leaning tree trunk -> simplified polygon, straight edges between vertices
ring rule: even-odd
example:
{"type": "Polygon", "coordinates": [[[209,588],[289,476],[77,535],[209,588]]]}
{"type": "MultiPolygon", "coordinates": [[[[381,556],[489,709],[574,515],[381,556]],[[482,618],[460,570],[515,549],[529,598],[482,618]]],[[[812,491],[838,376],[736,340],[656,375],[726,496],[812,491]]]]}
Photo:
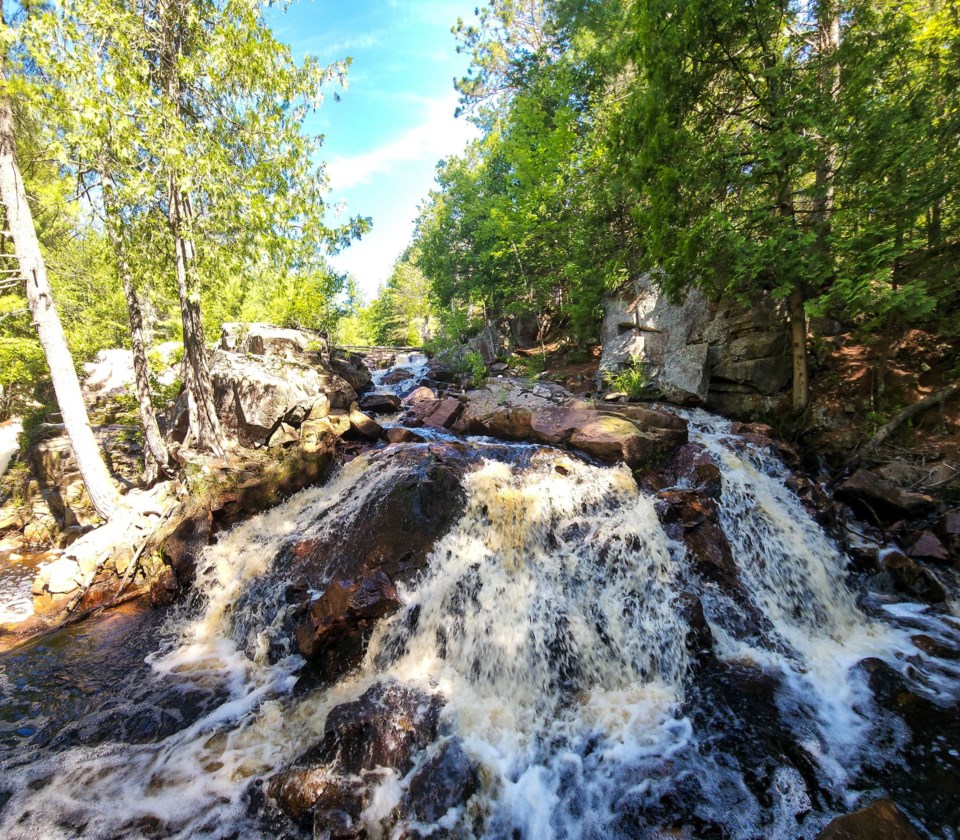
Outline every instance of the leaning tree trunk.
{"type": "Polygon", "coordinates": [[[175,246],[175,259],[184,339],[184,370],[190,434],[198,448],[208,450],[217,455],[222,455],[227,446],[215,409],[212,384],[209,369],[195,273],[193,240],[189,234],[190,220],[190,204],[179,187],[175,173],[169,177],[169,222],[175,246]]]}
{"type": "MultiPolygon", "coordinates": [[[[120,497],[100,454],[99,447],[91,428],[75,369],[53,298],[16,156],[15,129],[11,104],[6,95],[0,95],[0,192],[21,272],[26,284],[26,295],[50,372],[57,401],[87,492],[98,514],[108,521],[120,507],[120,497]]],[[[0,85],[6,84],[0,56],[0,85]]]]}
{"type": "Polygon", "coordinates": [[[170,475],[170,456],[158,425],[152,402],[146,344],[141,306],[134,286],[132,274],[126,255],[121,220],[116,208],[114,184],[110,172],[104,169],[101,174],[106,221],[106,229],[110,240],[126,301],[130,328],[133,363],[141,424],[143,428],[146,454],[144,482],[148,485],[154,484],[159,474],[170,475]]]}

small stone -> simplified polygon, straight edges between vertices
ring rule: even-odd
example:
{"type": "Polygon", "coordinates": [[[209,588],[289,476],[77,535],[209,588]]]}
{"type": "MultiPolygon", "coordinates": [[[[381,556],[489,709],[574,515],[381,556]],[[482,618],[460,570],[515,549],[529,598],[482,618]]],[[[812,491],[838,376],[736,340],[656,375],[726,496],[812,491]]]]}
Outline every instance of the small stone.
{"type": "Polygon", "coordinates": [[[319,395],[314,402],[307,415],[306,420],[317,420],[322,418],[326,418],[330,411],[330,402],[326,395],[319,395]]]}
{"type": "Polygon", "coordinates": [[[269,448],[276,447],[296,443],[300,437],[299,432],[292,426],[284,422],[282,422],[269,438],[268,443],[269,448]]]}

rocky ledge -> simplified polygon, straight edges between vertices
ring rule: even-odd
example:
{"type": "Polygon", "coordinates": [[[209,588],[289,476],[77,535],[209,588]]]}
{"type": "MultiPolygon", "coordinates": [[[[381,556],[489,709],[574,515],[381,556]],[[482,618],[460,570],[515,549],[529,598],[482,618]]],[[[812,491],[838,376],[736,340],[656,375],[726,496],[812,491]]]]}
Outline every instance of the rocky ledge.
{"type": "Polygon", "coordinates": [[[579,399],[561,386],[516,379],[488,380],[484,387],[469,391],[458,397],[437,398],[429,389],[421,388],[404,398],[410,409],[405,421],[432,427],[445,428],[459,434],[495,436],[506,440],[535,442],[578,450],[593,458],[606,463],[624,462],[633,469],[655,464],[687,441],[687,425],[685,420],[675,414],[652,406],[623,404],[611,405],[579,399]]]}

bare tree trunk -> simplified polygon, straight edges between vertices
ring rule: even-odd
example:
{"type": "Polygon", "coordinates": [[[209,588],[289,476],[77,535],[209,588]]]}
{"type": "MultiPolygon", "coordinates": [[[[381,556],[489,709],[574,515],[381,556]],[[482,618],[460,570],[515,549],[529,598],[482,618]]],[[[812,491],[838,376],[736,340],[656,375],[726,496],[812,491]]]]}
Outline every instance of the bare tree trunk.
{"type": "Polygon", "coordinates": [[[190,430],[197,447],[222,457],[227,445],[216,413],[204,335],[197,284],[195,274],[193,240],[183,229],[189,230],[190,210],[189,202],[179,188],[176,176],[172,173],[169,180],[169,222],[175,245],[176,266],[184,342],[184,368],[190,430]]]}
{"type": "Polygon", "coordinates": [[[806,349],[806,318],[802,291],[797,290],[791,294],[789,300],[789,314],[791,329],[791,341],[793,364],[793,387],[792,391],[793,405],[794,410],[801,411],[807,407],[810,395],[808,361],[806,349]]]}
{"type": "Polygon", "coordinates": [[[110,173],[104,167],[101,175],[106,221],[106,228],[114,254],[126,301],[130,328],[134,371],[140,418],[144,433],[145,451],[145,484],[152,485],[159,474],[170,475],[170,456],[159,428],[153,406],[149,377],[149,370],[141,307],[134,285],[123,239],[122,224],[116,208],[114,184],[110,173]]]}
{"type": "MultiPolygon", "coordinates": [[[[98,514],[107,520],[115,515],[121,503],[117,490],[101,457],[98,444],[93,434],[72,359],[53,299],[45,266],[16,156],[15,129],[11,104],[6,96],[0,96],[0,192],[21,273],[26,282],[26,296],[46,358],[58,404],[87,492],[98,514]]],[[[0,85],[4,84],[3,59],[0,55],[0,85]]]]}
{"type": "MultiPolygon", "coordinates": [[[[192,234],[192,214],[188,195],[180,185],[177,171],[173,168],[168,174],[168,220],[174,243],[176,268],[184,341],[184,380],[187,402],[190,436],[196,446],[219,456],[223,455],[227,444],[215,410],[201,314],[199,287],[196,276],[195,252],[192,234]]],[[[158,4],[161,31],[159,48],[160,82],[169,102],[182,112],[181,89],[178,67],[180,45],[178,23],[184,12],[176,0],[164,0],[158,4]]]]}

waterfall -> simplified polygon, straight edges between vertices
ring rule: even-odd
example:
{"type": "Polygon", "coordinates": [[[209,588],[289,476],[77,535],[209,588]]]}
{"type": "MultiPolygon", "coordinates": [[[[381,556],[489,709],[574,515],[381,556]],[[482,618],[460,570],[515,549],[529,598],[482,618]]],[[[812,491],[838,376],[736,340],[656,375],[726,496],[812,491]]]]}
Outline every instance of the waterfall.
{"type": "MultiPolygon", "coordinates": [[[[926,608],[889,599],[868,611],[848,577],[845,558],[785,484],[789,472],[776,455],[732,434],[728,423],[703,412],[688,412],[692,438],[721,468],[720,524],[734,555],[745,597],[762,620],[747,631],[724,617],[741,608],[714,584],[701,579],[684,546],[671,540],[660,524],[653,496],[641,492],[627,467],[594,465],[550,447],[474,440],[402,444],[363,453],[342,467],[325,486],[309,489],[222,535],[200,560],[193,600],[168,614],[136,689],[159,707],[176,704],[178,692],[203,691],[210,700],[172,732],[145,744],[89,735],[64,749],[36,749],[27,738],[0,754],[0,833],[5,837],[273,837],[279,829],[261,822],[257,794],[263,781],[322,739],[328,712],[388,678],[443,698],[441,737],[456,737],[480,770],[481,788],[467,807],[445,818],[455,836],[546,838],[698,836],[813,838],[832,815],[853,806],[863,778],[904,749],[908,735],[878,712],[859,661],[876,657],[938,698],[956,696],[960,668],[915,647],[909,633],[919,630],[958,646],[960,628],[926,608]],[[445,445],[462,453],[463,508],[431,550],[420,574],[397,586],[402,608],[376,626],[359,669],[330,685],[294,691],[303,663],[290,639],[292,567],[283,560],[301,540],[347,541],[367,527],[366,512],[414,465],[445,445]],[[681,603],[692,594],[700,599],[714,640],[712,658],[700,663],[687,650],[690,616],[681,603]]],[[[376,820],[392,812],[410,777],[384,770],[368,814],[370,836],[391,836],[376,820]]],[[[312,582],[315,597],[333,580],[333,568],[312,582]]],[[[127,686],[112,714],[128,714],[127,686]]],[[[0,660],[0,689],[14,690],[0,660]]]]}

